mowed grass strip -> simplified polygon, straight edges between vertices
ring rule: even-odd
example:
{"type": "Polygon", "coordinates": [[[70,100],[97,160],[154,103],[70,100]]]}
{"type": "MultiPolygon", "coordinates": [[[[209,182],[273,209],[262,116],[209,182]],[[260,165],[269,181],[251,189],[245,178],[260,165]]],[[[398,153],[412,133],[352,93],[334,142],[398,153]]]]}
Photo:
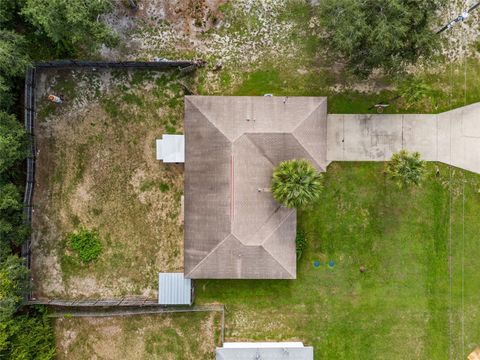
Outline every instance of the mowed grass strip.
{"type": "Polygon", "coordinates": [[[440,164],[429,164],[427,181],[419,188],[400,190],[385,177],[383,163],[332,163],[325,175],[325,191],[315,207],[298,213],[299,227],[306,232],[308,246],[298,265],[297,279],[292,281],[217,281],[209,280],[197,282],[197,303],[219,301],[227,305],[226,340],[246,339],[260,341],[299,340],[314,346],[316,358],[334,359],[448,359],[451,352],[455,358],[464,358],[480,340],[480,320],[477,309],[480,281],[473,257],[479,245],[480,176],[440,164]],[[462,248],[465,254],[462,280],[462,248]],[[465,209],[465,230],[463,234],[463,209],[465,209]],[[365,274],[359,271],[361,265],[366,267],[365,274]],[[335,262],[333,268],[327,264],[331,259],[335,262]],[[440,170],[440,176],[435,175],[436,165],[440,170]],[[314,260],[321,264],[317,269],[313,265],[314,260]],[[462,308],[462,282],[464,286],[462,308]],[[462,315],[464,336],[462,341],[462,315]],[[452,283],[449,275],[452,268],[452,283]]]}

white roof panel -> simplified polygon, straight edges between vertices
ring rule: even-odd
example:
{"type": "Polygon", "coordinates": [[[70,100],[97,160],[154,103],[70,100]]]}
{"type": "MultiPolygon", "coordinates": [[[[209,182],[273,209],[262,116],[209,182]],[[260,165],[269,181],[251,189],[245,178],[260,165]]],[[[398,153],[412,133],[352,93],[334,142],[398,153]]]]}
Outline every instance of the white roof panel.
{"type": "Polygon", "coordinates": [[[192,305],[192,286],[191,279],[186,279],[183,273],[159,273],[159,293],[158,303],[161,305],[192,305]]]}
{"type": "Polygon", "coordinates": [[[185,144],[184,135],[175,135],[165,134],[161,140],[159,139],[156,140],[156,154],[157,160],[162,160],[166,163],[184,163],[185,159],[185,144]]]}

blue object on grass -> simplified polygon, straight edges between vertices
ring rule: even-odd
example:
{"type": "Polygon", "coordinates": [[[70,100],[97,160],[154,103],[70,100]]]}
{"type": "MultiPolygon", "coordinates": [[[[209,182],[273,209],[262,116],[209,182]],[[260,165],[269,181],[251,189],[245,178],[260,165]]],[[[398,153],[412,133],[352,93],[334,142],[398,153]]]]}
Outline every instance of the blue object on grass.
{"type": "Polygon", "coordinates": [[[335,263],[333,260],[330,260],[328,264],[330,268],[331,267],[334,267],[335,263]]]}
{"type": "Polygon", "coordinates": [[[314,267],[316,268],[320,267],[321,264],[320,261],[317,260],[313,262],[314,267]]]}

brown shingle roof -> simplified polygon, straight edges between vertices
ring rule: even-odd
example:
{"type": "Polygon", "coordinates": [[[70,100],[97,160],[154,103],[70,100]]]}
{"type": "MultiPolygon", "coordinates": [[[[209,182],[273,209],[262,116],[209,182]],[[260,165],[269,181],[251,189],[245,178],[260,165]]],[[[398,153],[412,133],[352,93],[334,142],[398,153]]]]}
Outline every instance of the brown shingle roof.
{"type": "Polygon", "coordinates": [[[269,188],[273,169],[280,161],[296,158],[307,158],[322,172],[326,159],[326,98],[292,97],[284,101],[284,97],[230,97],[186,96],[185,102],[185,275],[190,278],[235,278],[294,279],[296,275],[295,238],[296,230],[296,211],[279,205],[269,192],[257,190],[269,188]]]}

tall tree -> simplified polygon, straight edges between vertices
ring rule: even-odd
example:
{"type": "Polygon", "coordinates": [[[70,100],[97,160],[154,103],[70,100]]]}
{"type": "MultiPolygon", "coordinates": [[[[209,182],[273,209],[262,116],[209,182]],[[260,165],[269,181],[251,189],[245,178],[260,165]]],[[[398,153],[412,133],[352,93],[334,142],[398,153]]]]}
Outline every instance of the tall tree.
{"type": "Polygon", "coordinates": [[[5,251],[3,245],[21,245],[28,234],[28,227],[24,224],[23,211],[22,213],[23,205],[20,193],[15,185],[10,183],[5,184],[0,184],[0,239],[3,249],[1,249],[0,254],[5,251]]]}
{"type": "Polygon", "coordinates": [[[1,1],[0,2],[0,28],[5,28],[12,23],[13,19],[15,15],[15,11],[17,6],[17,1],[15,0],[3,0],[1,1]]]}
{"type": "Polygon", "coordinates": [[[27,148],[26,135],[24,130],[20,123],[16,119],[14,115],[10,115],[4,112],[0,111],[0,176],[4,173],[16,162],[24,159],[27,154],[27,148]]]}
{"type": "Polygon", "coordinates": [[[59,47],[63,50],[72,54],[77,53],[79,49],[94,48],[101,44],[105,44],[109,46],[115,44],[117,38],[114,32],[100,19],[101,15],[105,14],[111,11],[113,7],[110,0],[93,0],[89,1],[79,0],[26,0],[23,8],[21,12],[29,22],[39,29],[59,47]]]}
{"type": "Polygon", "coordinates": [[[0,74],[8,78],[19,76],[23,76],[26,68],[30,62],[30,60],[26,50],[26,43],[23,36],[9,30],[4,30],[0,29],[0,74]]]}
{"type": "Polygon", "coordinates": [[[29,271],[24,265],[24,260],[14,255],[11,255],[1,261],[0,262],[0,323],[12,317],[22,302],[24,297],[30,288],[29,279],[29,271]]]}
{"type": "Polygon", "coordinates": [[[19,315],[9,319],[0,323],[0,359],[22,360],[26,359],[47,360],[54,359],[55,355],[55,348],[54,335],[52,330],[51,321],[46,315],[46,311],[30,309],[28,315],[19,315]]]}
{"type": "Polygon", "coordinates": [[[292,160],[281,162],[274,171],[271,184],[273,196],[277,201],[289,208],[305,208],[319,198],[322,189],[321,176],[309,161],[301,159],[299,160],[292,160]]]}
{"type": "Polygon", "coordinates": [[[430,56],[439,45],[439,36],[435,34],[432,24],[438,10],[444,4],[446,0],[423,0],[419,1],[405,0],[322,0],[319,5],[321,23],[326,31],[326,43],[335,56],[339,56],[346,61],[347,68],[358,75],[367,76],[376,68],[382,69],[387,72],[396,72],[406,65],[415,63],[419,58],[430,56]]]}

